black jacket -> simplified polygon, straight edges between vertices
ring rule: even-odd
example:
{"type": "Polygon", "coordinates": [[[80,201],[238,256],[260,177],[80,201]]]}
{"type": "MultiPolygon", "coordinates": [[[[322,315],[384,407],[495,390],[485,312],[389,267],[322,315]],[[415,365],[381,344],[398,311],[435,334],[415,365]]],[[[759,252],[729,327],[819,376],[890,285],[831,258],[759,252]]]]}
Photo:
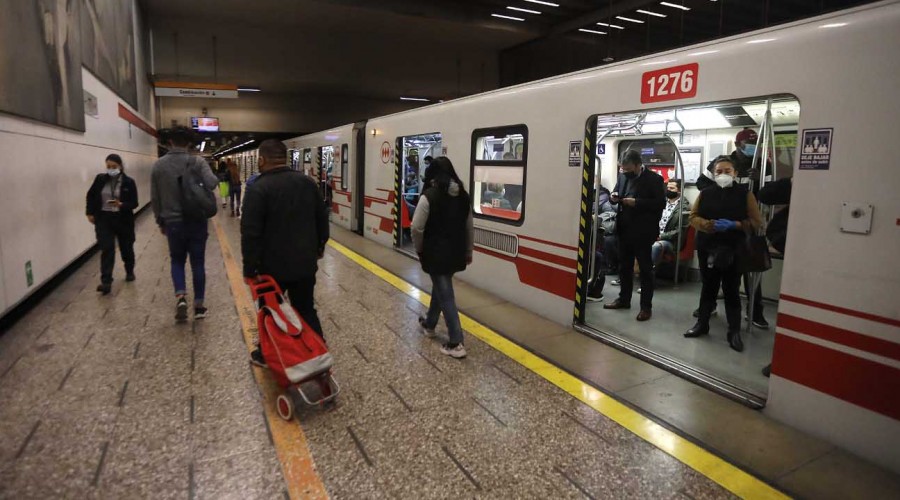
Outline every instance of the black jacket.
{"type": "Polygon", "coordinates": [[[316,275],[317,262],[329,238],[329,227],[328,214],[316,182],[299,172],[285,167],[280,167],[261,173],[254,183],[247,187],[241,221],[241,236],[244,276],[249,277],[259,274],[268,274],[280,282],[288,282],[316,275]]]}
{"type": "MultiPolygon", "coordinates": [[[[89,189],[86,196],[86,215],[91,216],[96,216],[102,212],[102,191],[104,188],[109,189],[109,184],[111,177],[107,174],[100,173],[96,176],[93,183],[89,189]]],[[[119,182],[121,182],[120,193],[120,200],[123,204],[119,209],[119,213],[126,217],[133,219],[133,211],[138,207],[138,195],[136,185],[133,179],[121,172],[119,182]]]]}
{"type": "MultiPolygon", "coordinates": [[[[792,183],[790,178],[786,178],[768,183],[759,190],[758,197],[760,202],[769,205],[789,205],[792,189],[792,183]]],[[[785,250],[787,229],[789,213],[789,206],[785,206],[783,209],[777,212],[769,223],[766,230],[766,237],[774,248],[783,254],[785,250]]]]}
{"type": "Polygon", "coordinates": [[[464,271],[467,267],[468,243],[468,221],[470,213],[470,198],[464,193],[454,196],[436,187],[427,188],[422,196],[428,200],[428,216],[423,235],[423,251],[420,255],[422,267],[426,273],[434,275],[446,275],[464,271]]]}
{"type": "Polygon", "coordinates": [[[619,237],[635,242],[654,242],[659,235],[659,222],[666,202],[665,191],[665,185],[661,176],[655,172],[645,167],[640,175],[634,179],[628,179],[624,174],[620,175],[614,190],[619,196],[616,230],[619,237]],[[635,198],[635,207],[629,207],[622,202],[626,198],[635,198]]]}

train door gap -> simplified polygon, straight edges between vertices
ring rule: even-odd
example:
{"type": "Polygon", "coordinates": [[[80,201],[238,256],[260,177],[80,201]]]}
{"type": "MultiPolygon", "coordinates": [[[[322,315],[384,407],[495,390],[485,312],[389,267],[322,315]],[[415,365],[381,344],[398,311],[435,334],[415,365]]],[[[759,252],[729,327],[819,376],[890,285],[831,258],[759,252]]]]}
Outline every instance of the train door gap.
{"type": "MultiPolygon", "coordinates": [[[[791,177],[795,161],[800,108],[798,100],[789,94],[768,97],[594,116],[588,123],[585,140],[595,149],[584,166],[585,223],[580,229],[586,256],[579,273],[575,319],[577,328],[610,344],[755,408],[765,403],[769,381],[761,372],[771,362],[783,256],[772,247],[773,267],[766,272],[746,275],[747,290],[760,290],[763,298],[760,314],[746,314],[751,304],[756,309],[759,294],[751,292],[747,298],[742,280],[741,326],[744,348],[742,352],[733,351],[726,339],[727,321],[720,289],[716,315],[709,320],[710,334],[694,339],[682,336],[694,323],[702,285],[697,254],[697,231],[689,226],[690,211],[702,188],[718,189],[707,170],[714,158],[728,155],[737,166],[739,188],[756,192],[768,183],[791,177]],[[602,304],[619,297],[616,216],[619,208],[609,200],[619,180],[618,161],[627,150],[638,151],[646,168],[663,176],[667,191],[679,192],[678,202],[668,198],[664,216],[674,220],[661,230],[658,252],[654,272],[653,318],[648,324],[635,321],[641,296],[640,281],[636,271],[630,311],[604,310],[602,304]],[[756,322],[759,317],[769,324],[763,329],[756,322]],[[766,169],[758,168],[766,157],[766,169]]],[[[787,205],[758,205],[764,221],[768,221],[787,205]]]]}
{"type": "Polygon", "coordinates": [[[438,132],[399,137],[396,142],[394,207],[392,211],[394,218],[394,243],[395,249],[416,259],[417,257],[412,240],[411,229],[412,221],[420,196],[424,189],[424,177],[431,158],[442,156],[442,134],[438,132]]]}

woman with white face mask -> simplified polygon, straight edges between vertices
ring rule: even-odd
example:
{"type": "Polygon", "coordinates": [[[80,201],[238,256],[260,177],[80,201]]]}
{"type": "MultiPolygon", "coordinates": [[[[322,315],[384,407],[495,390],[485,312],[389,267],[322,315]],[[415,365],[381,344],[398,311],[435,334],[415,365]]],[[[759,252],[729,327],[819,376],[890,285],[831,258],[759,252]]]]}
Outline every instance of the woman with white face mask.
{"type": "Polygon", "coordinates": [[[109,154],[106,159],[104,172],[97,175],[86,197],[86,215],[89,222],[94,224],[96,237],[101,251],[101,283],[96,290],[104,295],[110,294],[115,256],[115,244],[117,239],[126,272],[126,281],[135,281],[134,270],[135,260],[133,248],[135,239],[134,226],[134,211],[138,204],[138,196],[135,181],[124,174],[122,160],[118,154],[109,154]]]}
{"type": "Polygon", "coordinates": [[[739,352],[743,350],[743,343],[740,335],[741,321],[741,305],[739,289],[745,256],[744,251],[747,234],[761,226],[761,218],[755,197],[743,185],[734,183],[736,173],[733,161],[729,156],[719,156],[714,162],[713,169],[715,184],[702,189],[693,206],[690,218],[691,224],[697,231],[696,243],[702,280],[698,322],[683,335],[689,339],[709,334],[709,319],[716,306],[716,299],[720,286],[723,291],[728,325],[727,338],[730,347],[739,352]]]}

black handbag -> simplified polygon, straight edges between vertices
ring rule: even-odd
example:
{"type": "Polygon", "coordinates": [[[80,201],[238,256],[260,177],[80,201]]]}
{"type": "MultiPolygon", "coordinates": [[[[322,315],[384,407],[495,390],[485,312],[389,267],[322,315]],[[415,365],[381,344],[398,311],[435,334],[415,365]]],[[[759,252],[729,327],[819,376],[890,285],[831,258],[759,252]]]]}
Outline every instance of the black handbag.
{"type": "Polygon", "coordinates": [[[745,267],[745,272],[764,272],[772,268],[771,256],[769,251],[768,244],[766,237],[754,234],[749,234],[746,239],[746,250],[745,254],[746,258],[745,267]]]}

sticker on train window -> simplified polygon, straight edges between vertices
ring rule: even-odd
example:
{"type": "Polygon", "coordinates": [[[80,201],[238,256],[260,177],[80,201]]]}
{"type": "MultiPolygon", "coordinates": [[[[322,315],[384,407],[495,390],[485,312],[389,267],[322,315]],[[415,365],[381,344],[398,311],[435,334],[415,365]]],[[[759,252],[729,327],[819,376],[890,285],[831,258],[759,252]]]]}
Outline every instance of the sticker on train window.
{"type": "Polygon", "coordinates": [[[641,102],[645,104],[650,103],[674,100],[690,98],[696,96],[697,91],[699,67],[697,63],[683,65],[647,72],[642,75],[641,102]]]}

